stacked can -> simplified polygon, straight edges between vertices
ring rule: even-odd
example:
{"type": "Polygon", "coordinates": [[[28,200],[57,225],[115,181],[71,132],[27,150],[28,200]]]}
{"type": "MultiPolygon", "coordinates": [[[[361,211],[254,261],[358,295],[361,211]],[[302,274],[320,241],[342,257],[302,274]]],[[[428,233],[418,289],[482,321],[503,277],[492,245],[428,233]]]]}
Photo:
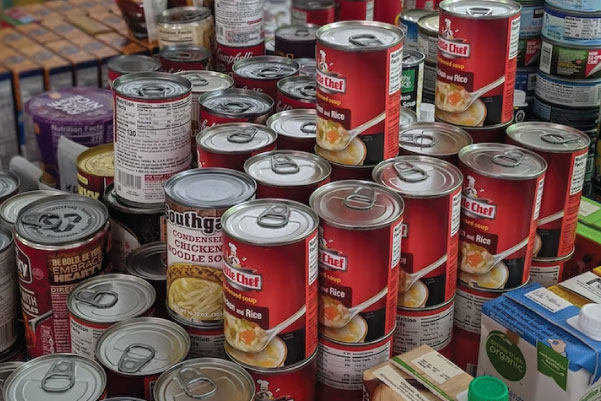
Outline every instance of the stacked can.
{"type": "Polygon", "coordinates": [[[405,8],[400,16],[399,22],[399,26],[403,31],[405,35],[404,48],[410,50],[418,50],[418,22],[420,18],[424,16],[432,13],[432,11],[424,9],[408,9],[406,6],[405,8]]]}
{"type": "Polygon", "coordinates": [[[437,75],[438,32],[439,32],[439,13],[430,13],[421,17],[417,23],[417,50],[425,55],[423,86],[423,101],[429,103],[434,103],[437,75]]]}

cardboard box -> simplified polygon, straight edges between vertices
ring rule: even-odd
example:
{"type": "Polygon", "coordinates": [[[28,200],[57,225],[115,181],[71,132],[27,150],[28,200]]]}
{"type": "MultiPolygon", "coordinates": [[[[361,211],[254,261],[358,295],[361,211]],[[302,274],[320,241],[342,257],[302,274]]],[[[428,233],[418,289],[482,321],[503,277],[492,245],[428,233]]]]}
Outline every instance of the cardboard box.
{"type": "Polygon", "coordinates": [[[19,52],[37,64],[43,67],[44,69],[45,86],[46,90],[54,90],[73,86],[73,80],[72,67],[69,62],[43,46],[36,44],[35,45],[23,47],[19,49],[19,52]]]}
{"type": "Polygon", "coordinates": [[[30,46],[38,44],[37,43],[23,34],[19,32],[14,28],[5,28],[0,30],[0,44],[13,49],[18,50],[23,47],[30,46]]]}
{"type": "Polygon", "coordinates": [[[575,242],[575,251],[573,257],[564,264],[564,271],[562,279],[565,280],[590,270],[597,266],[601,265],[601,204],[590,199],[583,197],[580,205],[576,237],[575,242]]]}
{"type": "Polygon", "coordinates": [[[50,19],[46,19],[41,22],[42,26],[43,26],[52,31],[59,36],[64,39],[71,40],[83,36],[87,36],[84,32],[78,29],[74,26],[65,21],[64,17],[56,19],[54,18],[50,19]]]}
{"type": "Polygon", "coordinates": [[[75,39],[72,39],[71,42],[94,56],[98,59],[100,67],[100,82],[102,88],[109,88],[108,69],[107,64],[109,59],[120,54],[115,49],[85,34],[75,39]]]}
{"type": "Polygon", "coordinates": [[[32,24],[21,25],[16,27],[16,30],[25,35],[36,42],[40,44],[44,44],[50,42],[55,41],[60,39],[60,37],[48,29],[44,27],[37,23],[30,23],[32,24]]]}
{"type": "Polygon", "coordinates": [[[85,15],[78,15],[76,16],[68,16],[67,18],[68,22],[75,26],[77,28],[92,36],[95,36],[103,33],[112,32],[112,29],[101,23],[85,15]]]}
{"type": "Polygon", "coordinates": [[[71,42],[64,40],[58,40],[60,41],[51,42],[46,45],[48,48],[71,63],[73,67],[73,77],[75,86],[86,87],[98,87],[99,83],[99,60],[94,56],[86,52],[71,42]]]}
{"type": "Polygon", "coordinates": [[[34,21],[40,21],[45,18],[51,17],[54,13],[52,10],[46,7],[40,3],[32,4],[20,7],[25,12],[31,16],[34,21]]]}
{"type": "Polygon", "coordinates": [[[126,37],[114,32],[112,33],[107,33],[95,36],[96,39],[110,46],[115,49],[118,53],[127,55],[134,54],[141,54],[148,55],[149,51],[135,42],[126,37]]]}

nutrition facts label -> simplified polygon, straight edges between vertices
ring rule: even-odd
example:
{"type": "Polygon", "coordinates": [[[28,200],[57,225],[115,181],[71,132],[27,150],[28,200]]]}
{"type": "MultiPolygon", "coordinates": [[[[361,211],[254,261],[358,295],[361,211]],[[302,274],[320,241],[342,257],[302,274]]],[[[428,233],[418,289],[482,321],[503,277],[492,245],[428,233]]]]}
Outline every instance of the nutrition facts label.
{"type": "Polygon", "coordinates": [[[247,0],[243,1],[235,0],[215,0],[215,13],[216,35],[217,42],[225,46],[238,47],[245,47],[257,45],[264,40],[263,25],[263,0],[247,0]]]}
{"type": "Polygon", "coordinates": [[[223,334],[217,335],[203,335],[190,333],[191,344],[189,357],[192,358],[208,357],[215,358],[224,358],[225,354],[224,350],[225,338],[223,334]]]}
{"type": "Polygon", "coordinates": [[[549,266],[531,266],[530,271],[530,275],[531,281],[541,284],[543,286],[547,286],[554,285],[558,283],[561,272],[561,265],[551,265],[549,266]]]}
{"type": "Polygon", "coordinates": [[[564,24],[564,36],[570,38],[590,40],[598,40],[601,36],[601,18],[588,18],[572,17],[566,16],[564,24]]]}
{"type": "Polygon", "coordinates": [[[573,170],[572,179],[570,183],[570,188],[569,192],[570,196],[574,195],[581,192],[582,190],[586,173],[586,168],[588,155],[586,153],[575,157],[573,163],[573,170]]]}
{"type": "Polygon", "coordinates": [[[399,354],[404,353],[425,344],[436,350],[440,350],[445,347],[450,343],[452,338],[453,316],[453,308],[452,305],[445,310],[434,313],[423,312],[423,316],[416,316],[402,315],[403,311],[399,310],[397,317],[397,326],[394,335],[394,354],[399,354]]]}
{"type": "Polygon", "coordinates": [[[455,300],[454,325],[457,327],[466,331],[479,334],[481,330],[481,317],[482,307],[484,303],[494,298],[481,296],[464,291],[457,287],[457,289],[455,300]]]}

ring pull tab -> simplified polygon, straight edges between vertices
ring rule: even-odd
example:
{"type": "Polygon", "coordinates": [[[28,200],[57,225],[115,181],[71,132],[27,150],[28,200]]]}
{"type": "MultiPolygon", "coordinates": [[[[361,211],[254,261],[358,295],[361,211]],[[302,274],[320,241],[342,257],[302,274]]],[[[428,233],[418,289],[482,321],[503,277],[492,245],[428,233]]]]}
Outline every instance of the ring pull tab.
{"type": "Polygon", "coordinates": [[[283,71],[281,67],[279,66],[266,66],[268,67],[264,67],[260,68],[256,74],[258,77],[265,78],[277,78],[283,75],[283,71]]]}
{"type": "Polygon", "coordinates": [[[227,136],[228,142],[235,143],[250,143],[254,139],[258,132],[257,128],[251,127],[246,127],[235,131],[227,136]]]}
{"type": "Polygon", "coordinates": [[[182,22],[191,22],[199,18],[199,13],[196,11],[189,11],[182,14],[182,22]]]}
{"type": "Polygon", "coordinates": [[[74,369],[74,362],[69,360],[59,360],[53,364],[43,377],[41,385],[44,391],[54,393],[60,393],[65,392],[72,388],[75,384],[74,369]]]}
{"type": "Polygon", "coordinates": [[[290,210],[286,204],[276,204],[267,209],[260,214],[257,219],[258,224],[263,227],[268,228],[281,228],[286,226],[289,222],[290,214],[290,210]]]}
{"type": "Polygon", "coordinates": [[[307,4],[308,7],[312,9],[320,8],[321,6],[320,2],[316,1],[309,1],[307,4]]]}
{"type": "Polygon", "coordinates": [[[376,197],[375,188],[371,187],[360,186],[356,189],[344,199],[344,204],[349,208],[359,210],[367,210],[371,209],[375,205],[376,197]]]}
{"type": "Polygon", "coordinates": [[[217,386],[215,382],[196,368],[183,368],[178,371],[177,375],[181,385],[187,396],[196,399],[204,399],[213,396],[217,390],[217,386]],[[205,391],[201,390],[199,385],[204,384],[209,388],[205,391]]]}
{"type": "Polygon", "coordinates": [[[392,164],[399,178],[404,181],[410,183],[415,183],[424,181],[429,178],[429,174],[423,169],[412,164],[408,162],[399,162],[392,164]]]}
{"type": "Polygon", "coordinates": [[[310,32],[308,28],[304,27],[298,27],[295,32],[295,36],[300,37],[306,37],[310,36],[310,32]]]}
{"type": "Polygon", "coordinates": [[[357,35],[353,35],[349,37],[349,42],[357,46],[365,47],[368,46],[375,46],[384,44],[373,34],[359,34],[357,35]]]}
{"type": "Polygon", "coordinates": [[[559,145],[566,144],[579,141],[580,137],[574,134],[569,134],[563,135],[559,133],[546,133],[543,131],[536,130],[528,131],[529,132],[544,133],[540,136],[543,141],[552,144],[559,145]]]}
{"type": "Polygon", "coordinates": [[[182,51],[178,51],[173,53],[174,57],[178,60],[183,61],[187,61],[192,60],[193,55],[191,54],[193,53],[182,51]]]}
{"type": "Polygon", "coordinates": [[[145,344],[135,343],[127,346],[122,355],[118,363],[118,371],[125,373],[135,373],[137,372],[150,361],[154,358],[155,354],[154,348],[145,344]],[[145,352],[148,354],[146,355],[139,356],[134,354],[134,350],[145,352]]]}
{"type": "Polygon", "coordinates": [[[308,122],[303,124],[302,124],[300,128],[301,132],[302,132],[309,135],[312,134],[312,135],[316,134],[316,123],[312,122],[308,122]]]}
{"type": "Polygon", "coordinates": [[[271,168],[274,173],[279,174],[297,174],[300,170],[299,166],[293,159],[288,156],[283,154],[279,155],[276,154],[271,157],[271,168]]]}
{"type": "Polygon", "coordinates": [[[138,90],[138,94],[141,96],[151,98],[157,97],[164,96],[166,92],[166,88],[156,84],[150,84],[142,86],[138,90]]]}
{"type": "Polygon", "coordinates": [[[194,86],[207,86],[209,83],[209,81],[201,76],[202,75],[195,73],[191,73],[193,74],[188,74],[187,73],[186,78],[192,82],[194,86]]]}
{"type": "Polygon", "coordinates": [[[436,139],[432,132],[428,130],[423,130],[417,134],[402,134],[400,138],[400,143],[407,145],[418,146],[421,148],[429,148],[434,147],[437,143],[436,139]]]}
{"type": "Polygon", "coordinates": [[[310,98],[314,98],[316,95],[316,83],[311,83],[302,87],[301,87],[299,91],[302,96],[310,98]]]}
{"type": "Polygon", "coordinates": [[[483,17],[492,15],[493,11],[491,8],[487,7],[481,7],[476,6],[472,7],[468,7],[466,11],[467,14],[471,16],[478,17],[483,17]]]}
{"type": "Polygon", "coordinates": [[[504,167],[508,167],[513,168],[519,166],[524,157],[523,151],[515,150],[511,150],[505,152],[494,155],[492,158],[493,163],[504,167]]]}
{"type": "Polygon", "coordinates": [[[410,61],[414,56],[410,53],[403,53],[403,56],[402,61],[405,62],[405,63],[410,61]]]}
{"type": "Polygon", "coordinates": [[[77,291],[74,295],[75,299],[81,302],[97,308],[105,309],[113,306],[117,303],[118,299],[118,293],[108,290],[102,290],[96,291],[85,289],[77,291]],[[108,301],[102,301],[102,297],[108,297],[108,301]]]}
{"type": "Polygon", "coordinates": [[[220,108],[225,111],[233,113],[243,113],[249,110],[251,106],[248,103],[239,101],[227,101],[220,104],[220,108]]]}
{"type": "Polygon", "coordinates": [[[42,229],[53,229],[59,227],[62,221],[61,217],[55,214],[32,214],[23,216],[22,220],[23,224],[33,226],[42,229]]]}

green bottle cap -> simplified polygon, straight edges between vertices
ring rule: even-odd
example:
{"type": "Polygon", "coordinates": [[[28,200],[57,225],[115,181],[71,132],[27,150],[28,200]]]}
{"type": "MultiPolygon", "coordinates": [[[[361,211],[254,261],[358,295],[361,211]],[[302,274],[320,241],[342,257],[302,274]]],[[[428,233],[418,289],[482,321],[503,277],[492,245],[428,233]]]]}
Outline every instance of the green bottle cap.
{"type": "Polygon", "coordinates": [[[470,383],[468,391],[468,401],[508,401],[509,396],[508,393],[508,389],[505,383],[499,379],[489,376],[475,377],[470,383]]]}

